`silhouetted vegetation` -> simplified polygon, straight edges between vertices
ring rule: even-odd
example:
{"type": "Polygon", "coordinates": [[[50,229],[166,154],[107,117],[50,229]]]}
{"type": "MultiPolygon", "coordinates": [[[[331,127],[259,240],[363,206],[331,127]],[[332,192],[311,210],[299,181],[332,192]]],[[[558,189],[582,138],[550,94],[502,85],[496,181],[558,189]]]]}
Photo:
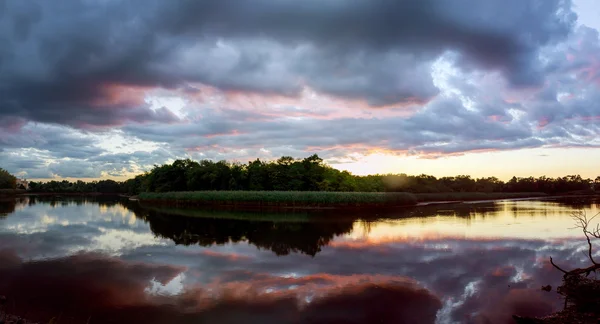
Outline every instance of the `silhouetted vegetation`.
{"type": "Polygon", "coordinates": [[[14,212],[16,207],[16,200],[14,199],[0,199],[0,218],[4,217],[14,212]]]}
{"type": "Polygon", "coordinates": [[[0,169],[0,189],[16,189],[16,177],[11,174],[7,171],[1,168],[0,169]]]}
{"type": "Polygon", "coordinates": [[[416,193],[414,195],[419,202],[444,201],[465,201],[482,200],[505,199],[514,199],[532,197],[543,197],[548,195],[541,192],[447,192],[445,193],[416,193]]]}
{"type": "Polygon", "coordinates": [[[138,194],[142,192],[205,191],[316,191],[339,192],[406,192],[427,194],[448,193],[487,193],[523,193],[542,192],[548,194],[558,194],[574,192],[590,192],[600,187],[600,176],[594,180],[575,175],[555,178],[544,177],[513,178],[506,182],[495,177],[473,178],[467,175],[439,178],[425,174],[415,176],[400,174],[357,176],[345,171],[341,171],[326,165],[318,155],[312,155],[303,159],[296,159],[285,156],[273,161],[267,162],[258,159],[245,164],[222,161],[216,162],[205,160],[197,162],[189,159],[176,161],[171,164],[156,166],[150,171],[123,182],[108,180],[88,182],[79,181],[75,182],[64,181],[30,182],[31,191],[38,192],[91,193],[89,192],[138,194]]]}
{"type": "Polygon", "coordinates": [[[336,236],[351,232],[354,220],[337,220],[333,222],[307,222],[248,221],[240,220],[233,221],[226,219],[180,217],[151,210],[135,208],[136,216],[148,222],[153,233],[161,237],[173,240],[176,244],[210,246],[217,244],[246,241],[262,249],[270,250],[279,255],[286,255],[292,252],[296,253],[300,252],[309,255],[314,256],[336,236]]]}
{"type": "Polygon", "coordinates": [[[35,192],[62,193],[120,193],[124,192],[124,183],[111,180],[106,180],[87,182],[79,180],[75,182],[71,182],[66,180],[58,181],[41,182],[29,182],[30,191],[35,192]]]}
{"type": "Polygon", "coordinates": [[[166,201],[178,203],[195,204],[224,204],[228,205],[245,204],[273,205],[293,207],[304,206],[388,206],[398,206],[413,205],[417,203],[417,199],[413,194],[401,192],[388,193],[372,192],[330,192],[308,191],[193,191],[187,192],[145,193],[141,193],[139,197],[145,201],[153,201],[157,202],[166,201]]]}

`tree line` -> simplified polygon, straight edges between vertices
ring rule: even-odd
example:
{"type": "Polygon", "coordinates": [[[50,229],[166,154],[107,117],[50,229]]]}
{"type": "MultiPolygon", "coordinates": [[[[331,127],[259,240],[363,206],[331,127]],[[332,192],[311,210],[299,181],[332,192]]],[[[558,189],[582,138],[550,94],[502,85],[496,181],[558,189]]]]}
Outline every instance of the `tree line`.
{"type": "Polygon", "coordinates": [[[17,178],[4,169],[0,168],[0,189],[15,189],[17,185],[17,178]]]}
{"type": "Polygon", "coordinates": [[[440,178],[429,175],[416,175],[396,174],[357,176],[345,171],[338,170],[324,163],[317,154],[301,159],[285,156],[273,161],[263,161],[259,159],[246,163],[221,161],[215,162],[209,160],[195,161],[189,159],[177,160],[171,164],[155,165],[150,171],[123,182],[107,180],[88,182],[78,181],[74,182],[66,181],[30,182],[30,190],[36,192],[64,192],[85,193],[89,192],[137,194],[142,192],[197,191],[202,190],[301,191],[391,192],[435,193],[454,192],[542,192],[553,194],[600,189],[600,176],[593,180],[576,175],[555,178],[543,177],[513,178],[506,182],[494,177],[473,178],[467,175],[440,178]]]}

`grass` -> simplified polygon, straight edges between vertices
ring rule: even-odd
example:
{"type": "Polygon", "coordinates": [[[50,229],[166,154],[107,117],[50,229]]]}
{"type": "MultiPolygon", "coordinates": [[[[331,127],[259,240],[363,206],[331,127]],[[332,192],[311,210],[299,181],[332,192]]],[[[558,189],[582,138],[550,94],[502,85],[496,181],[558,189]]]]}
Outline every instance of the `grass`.
{"type": "Polygon", "coordinates": [[[313,208],[354,207],[373,207],[377,206],[386,207],[415,205],[420,202],[453,201],[466,201],[542,197],[547,195],[543,193],[493,193],[471,192],[433,193],[421,193],[417,194],[401,192],[390,193],[372,192],[311,192],[289,191],[190,191],[188,192],[144,193],[139,194],[140,201],[144,202],[168,205],[186,205],[190,206],[207,205],[241,206],[258,207],[313,208]]]}
{"type": "Polygon", "coordinates": [[[237,205],[274,206],[299,208],[306,207],[330,207],[353,206],[396,206],[415,205],[418,201],[414,194],[406,193],[351,192],[310,192],[288,191],[196,191],[192,192],[143,193],[138,196],[141,201],[174,203],[174,204],[237,205]]]}
{"type": "Polygon", "coordinates": [[[197,191],[191,192],[142,193],[138,196],[142,207],[156,212],[190,217],[246,220],[261,221],[294,221],[301,222],[331,219],[332,214],[337,220],[341,217],[350,218],[357,216],[353,211],[360,212],[360,217],[365,217],[364,210],[380,213],[372,215],[383,217],[382,210],[395,211],[392,215],[397,218],[399,210],[407,211],[411,209],[397,209],[393,207],[402,206],[414,206],[421,202],[439,202],[450,201],[455,202],[468,201],[541,197],[546,196],[542,193],[492,193],[468,192],[415,194],[409,193],[333,192],[301,192],[279,191],[197,191]],[[338,207],[345,211],[340,213],[338,207]]]}
{"type": "Polygon", "coordinates": [[[548,195],[540,192],[526,192],[514,193],[494,192],[490,193],[482,192],[450,192],[448,193],[424,193],[414,194],[419,202],[449,201],[465,201],[484,200],[507,199],[538,197],[543,197],[548,195]]]}

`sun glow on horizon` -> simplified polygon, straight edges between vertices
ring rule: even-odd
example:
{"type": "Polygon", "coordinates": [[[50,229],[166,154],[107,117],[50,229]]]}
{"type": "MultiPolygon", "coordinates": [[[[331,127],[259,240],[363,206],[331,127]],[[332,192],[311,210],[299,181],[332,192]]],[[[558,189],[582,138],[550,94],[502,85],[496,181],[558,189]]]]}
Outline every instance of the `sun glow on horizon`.
{"type": "MultiPolygon", "coordinates": [[[[561,240],[580,237],[580,229],[573,227],[573,220],[563,207],[554,202],[528,201],[513,202],[509,201],[501,201],[496,203],[494,208],[474,203],[468,215],[457,215],[455,210],[449,207],[440,206],[437,213],[424,217],[409,217],[371,222],[359,221],[355,222],[352,232],[341,239],[336,240],[332,245],[348,246],[377,245],[402,241],[417,242],[472,239],[491,240],[504,238],[561,240]],[[544,217],[543,225],[539,222],[540,217],[544,217]]],[[[584,209],[588,215],[595,215],[599,211],[597,205],[584,209]]]]}
{"type": "Polygon", "coordinates": [[[357,155],[353,156],[353,162],[331,163],[332,167],[348,171],[356,175],[403,173],[410,175],[426,174],[438,177],[462,175],[469,175],[476,178],[494,176],[502,180],[508,180],[514,176],[519,177],[539,176],[558,177],[576,174],[593,179],[600,175],[596,161],[600,160],[600,151],[583,148],[539,148],[534,149],[503,151],[494,151],[442,156],[437,158],[429,158],[417,155],[394,155],[387,153],[375,153],[361,156],[357,155]]]}

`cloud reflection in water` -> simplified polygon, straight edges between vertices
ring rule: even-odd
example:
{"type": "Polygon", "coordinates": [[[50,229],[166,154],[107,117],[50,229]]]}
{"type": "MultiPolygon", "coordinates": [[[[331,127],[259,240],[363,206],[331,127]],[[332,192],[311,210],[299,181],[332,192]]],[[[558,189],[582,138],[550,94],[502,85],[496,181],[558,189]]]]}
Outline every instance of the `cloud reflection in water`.
{"type": "MultiPolygon", "coordinates": [[[[0,221],[1,260],[0,292],[26,302],[41,318],[60,308],[74,317],[94,314],[94,318],[145,321],[149,323],[190,322],[200,320],[275,322],[279,323],[348,321],[359,323],[378,319],[398,323],[510,323],[510,314],[545,315],[562,305],[556,294],[541,292],[541,285],[559,283],[560,274],[547,263],[550,254],[562,263],[575,266],[585,261],[585,255],[577,250],[584,247],[578,233],[563,229],[570,226],[569,212],[574,205],[556,203],[520,202],[466,206],[439,213],[434,207],[406,211],[400,216],[413,218],[392,219],[390,214],[364,215],[364,221],[348,215],[336,221],[287,223],[270,221],[258,222],[204,218],[184,219],[112,203],[58,203],[50,204],[30,201],[0,221]],[[120,233],[122,240],[116,247],[97,244],[104,231],[120,233]],[[112,300],[115,305],[99,300],[79,301],[88,294],[112,300]],[[50,214],[57,222],[44,223],[40,220],[50,214]],[[54,303],[35,302],[52,298],[54,303]],[[65,293],[64,300],[52,296],[65,293]],[[538,236],[526,232],[538,229],[538,236]],[[525,230],[510,231],[514,226],[525,230]],[[22,290],[25,284],[33,289],[22,290]]],[[[596,203],[583,206],[591,212],[597,209],[596,203]]]]}

